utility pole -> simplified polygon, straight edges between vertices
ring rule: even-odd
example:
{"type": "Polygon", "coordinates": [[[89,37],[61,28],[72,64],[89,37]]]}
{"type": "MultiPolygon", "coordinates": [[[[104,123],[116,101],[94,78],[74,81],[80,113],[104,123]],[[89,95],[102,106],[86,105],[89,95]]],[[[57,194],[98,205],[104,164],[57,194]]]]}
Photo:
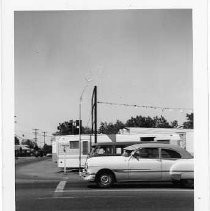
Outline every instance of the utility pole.
{"type": "Polygon", "coordinates": [[[37,143],[37,138],[38,130],[40,129],[36,129],[36,128],[32,130],[34,130],[33,134],[34,132],[35,138],[34,138],[36,145],[37,143]]]}
{"type": "Polygon", "coordinates": [[[92,134],[94,134],[95,143],[97,143],[97,86],[94,86],[93,95],[92,93],[91,108],[91,114],[92,122],[91,120],[92,124],[92,134]]]}
{"type": "Polygon", "coordinates": [[[46,133],[48,132],[43,132],[44,141],[44,145],[45,145],[45,141],[46,133]]]}

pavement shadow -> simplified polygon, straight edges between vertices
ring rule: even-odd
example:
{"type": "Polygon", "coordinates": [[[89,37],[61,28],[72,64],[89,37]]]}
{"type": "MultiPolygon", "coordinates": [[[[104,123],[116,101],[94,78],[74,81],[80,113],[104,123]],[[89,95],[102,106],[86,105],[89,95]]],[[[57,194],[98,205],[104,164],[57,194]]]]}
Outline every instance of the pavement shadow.
{"type": "MultiPolygon", "coordinates": [[[[154,183],[150,182],[146,183],[144,182],[140,182],[138,183],[123,183],[115,184],[110,188],[113,189],[140,189],[138,188],[147,189],[152,189],[157,188],[161,189],[165,188],[170,189],[181,189],[179,188],[186,189],[194,189],[192,188],[181,187],[180,185],[175,185],[172,183],[154,183]]],[[[97,186],[97,185],[93,183],[92,185],[92,183],[88,185],[88,188],[93,189],[102,189],[98,187],[97,186]]]]}

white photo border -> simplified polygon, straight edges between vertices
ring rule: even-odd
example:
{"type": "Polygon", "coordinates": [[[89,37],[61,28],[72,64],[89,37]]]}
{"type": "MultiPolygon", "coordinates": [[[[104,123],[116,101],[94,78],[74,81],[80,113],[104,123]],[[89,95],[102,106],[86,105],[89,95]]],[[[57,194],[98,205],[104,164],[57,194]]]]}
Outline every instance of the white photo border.
{"type": "Polygon", "coordinates": [[[2,174],[1,187],[2,199],[1,203],[3,210],[15,210],[15,169],[14,146],[14,11],[55,10],[99,10],[122,9],[192,9],[193,19],[193,80],[195,129],[194,128],[195,182],[195,192],[194,196],[195,210],[200,210],[204,211],[210,210],[210,179],[209,175],[210,163],[209,153],[210,149],[209,142],[209,103],[208,94],[209,90],[208,83],[208,59],[207,46],[208,48],[207,11],[208,7],[207,0],[158,0],[111,0],[107,1],[87,0],[26,0],[2,0],[1,49],[2,56],[1,59],[1,65],[2,69],[1,76],[1,91],[2,89],[1,108],[2,124],[1,130],[3,142],[0,143],[0,149],[2,153],[2,160],[1,164],[2,174]]]}

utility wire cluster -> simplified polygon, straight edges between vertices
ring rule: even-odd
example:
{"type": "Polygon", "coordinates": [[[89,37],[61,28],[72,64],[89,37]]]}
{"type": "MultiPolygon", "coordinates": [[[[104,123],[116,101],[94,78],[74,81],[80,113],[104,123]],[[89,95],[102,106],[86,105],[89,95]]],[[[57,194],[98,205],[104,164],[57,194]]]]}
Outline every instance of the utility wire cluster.
{"type": "Polygon", "coordinates": [[[139,108],[154,109],[161,109],[162,111],[169,110],[167,111],[172,111],[176,110],[182,112],[184,111],[193,112],[193,109],[191,108],[176,108],[166,107],[150,106],[141,105],[131,104],[123,104],[119,103],[107,102],[98,101],[97,103],[99,104],[103,104],[117,106],[121,106],[132,107],[139,108]]]}
{"type": "MultiPolygon", "coordinates": [[[[16,133],[20,134],[29,135],[33,135],[33,131],[23,130],[15,130],[16,133]]],[[[41,134],[45,132],[40,132],[36,134],[38,135],[37,136],[43,137],[43,134],[41,134]]],[[[53,137],[53,135],[46,135],[45,133],[45,137],[53,137]]]]}

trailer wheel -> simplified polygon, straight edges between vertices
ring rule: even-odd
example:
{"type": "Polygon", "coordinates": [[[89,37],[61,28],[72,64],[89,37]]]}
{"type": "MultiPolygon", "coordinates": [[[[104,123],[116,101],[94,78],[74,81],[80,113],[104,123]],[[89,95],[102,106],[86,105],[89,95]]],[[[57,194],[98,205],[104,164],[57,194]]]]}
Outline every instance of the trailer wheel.
{"type": "Polygon", "coordinates": [[[99,173],[96,178],[96,182],[98,187],[103,188],[108,188],[112,186],[114,182],[114,177],[113,173],[107,171],[103,171],[99,173]]]}

